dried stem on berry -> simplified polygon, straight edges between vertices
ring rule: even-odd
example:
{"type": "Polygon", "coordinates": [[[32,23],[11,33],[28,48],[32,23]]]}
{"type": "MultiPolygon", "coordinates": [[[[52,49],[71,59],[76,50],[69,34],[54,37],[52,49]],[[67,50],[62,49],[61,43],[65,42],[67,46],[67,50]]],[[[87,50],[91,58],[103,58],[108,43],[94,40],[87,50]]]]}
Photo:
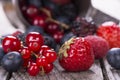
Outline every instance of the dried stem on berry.
{"type": "Polygon", "coordinates": [[[67,51],[70,47],[71,44],[73,43],[74,37],[73,37],[67,41],[63,44],[59,50],[58,55],[61,59],[63,57],[61,56],[67,57],[68,56],[67,51]]]}

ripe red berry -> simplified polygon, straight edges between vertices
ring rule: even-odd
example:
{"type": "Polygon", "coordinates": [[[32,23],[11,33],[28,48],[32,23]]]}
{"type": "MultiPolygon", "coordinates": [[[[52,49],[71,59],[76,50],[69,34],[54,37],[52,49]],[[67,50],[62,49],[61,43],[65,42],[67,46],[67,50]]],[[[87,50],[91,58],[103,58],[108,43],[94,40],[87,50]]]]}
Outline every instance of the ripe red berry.
{"type": "Polygon", "coordinates": [[[52,35],[56,42],[59,43],[62,38],[64,34],[64,33],[60,31],[57,31],[56,33],[52,35]]]}
{"type": "Polygon", "coordinates": [[[28,43],[28,47],[31,51],[35,52],[39,52],[41,45],[38,41],[30,41],[29,45],[28,43]]]}
{"type": "Polygon", "coordinates": [[[31,51],[32,50],[28,49],[28,47],[24,47],[19,50],[19,51],[21,54],[23,59],[29,59],[31,55],[31,51]]]}
{"type": "Polygon", "coordinates": [[[46,74],[51,72],[53,68],[54,67],[52,63],[50,64],[48,64],[42,68],[44,68],[44,71],[46,74]]]}
{"type": "Polygon", "coordinates": [[[46,66],[48,63],[48,61],[46,57],[45,56],[41,56],[37,58],[36,62],[39,67],[46,66]]]}
{"type": "Polygon", "coordinates": [[[46,17],[42,16],[36,16],[33,21],[33,25],[38,26],[44,28],[46,27],[46,17]]]}
{"type": "Polygon", "coordinates": [[[8,36],[4,38],[2,42],[2,46],[5,52],[16,51],[18,51],[21,47],[21,41],[16,37],[12,36],[8,36]]]}
{"type": "Polygon", "coordinates": [[[48,32],[50,34],[54,34],[58,31],[60,31],[60,28],[59,24],[58,24],[54,22],[48,22],[46,28],[45,27],[46,32],[48,32]]]}
{"type": "Polygon", "coordinates": [[[39,52],[40,54],[44,53],[48,50],[51,50],[51,48],[46,45],[42,45],[39,52]]]}
{"type": "Polygon", "coordinates": [[[24,14],[28,17],[26,18],[35,19],[33,18],[39,14],[39,12],[38,8],[33,5],[32,5],[28,6],[28,8],[26,10],[26,14],[24,14]]]}
{"type": "Polygon", "coordinates": [[[119,47],[120,47],[120,28],[116,23],[112,22],[106,22],[104,23],[98,27],[97,34],[98,36],[102,37],[107,40],[110,46],[110,48],[119,47]]]}
{"type": "Polygon", "coordinates": [[[55,51],[51,50],[46,50],[48,51],[41,53],[48,59],[48,63],[53,63],[57,58],[57,53],[55,51]]]}
{"type": "Polygon", "coordinates": [[[35,76],[39,73],[40,69],[37,65],[36,63],[33,63],[29,66],[28,71],[29,75],[31,76],[35,76]]]}
{"type": "Polygon", "coordinates": [[[94,62],[94,58],[93,51],[91,45],[83,38],[79,37],[77,38],[72,38],[63,44],[59,51],[59,62],[62,67],[67,71],[83,71],[87,70],[91,67],[94,62]]]}
{"type": "Polygon", "coordinates": [[[40,33],[36,32],[29,32],[31,33],[27,34],[26,39],[26,43],[28,46],[30,42],[35,41],[38,43],[39,43],[40,46],[42,46],[44,41],[42,35],[40,33]]]}

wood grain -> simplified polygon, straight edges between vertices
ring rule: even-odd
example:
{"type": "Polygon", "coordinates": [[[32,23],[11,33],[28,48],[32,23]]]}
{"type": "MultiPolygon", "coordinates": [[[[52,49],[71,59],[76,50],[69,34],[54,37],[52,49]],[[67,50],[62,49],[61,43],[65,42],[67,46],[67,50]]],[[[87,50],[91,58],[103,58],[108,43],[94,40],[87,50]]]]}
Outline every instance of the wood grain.
{"type": "Polygon", "coordinates": [[[37,75],[36,77],[32,77],[28,75],[29,74],[23,71],[20,71],[16,73],[13,73],[13,77],[9,80],[103,80],[103,76],[99,61],[95,61],[95,62],[92,66],[88,71],[78,72],[67,72],[61,67],[60,66],[58,63],[58,61],[57,61],[53,64],[55,64],[54,68],[52,72],[44,76],[37,75]]]}

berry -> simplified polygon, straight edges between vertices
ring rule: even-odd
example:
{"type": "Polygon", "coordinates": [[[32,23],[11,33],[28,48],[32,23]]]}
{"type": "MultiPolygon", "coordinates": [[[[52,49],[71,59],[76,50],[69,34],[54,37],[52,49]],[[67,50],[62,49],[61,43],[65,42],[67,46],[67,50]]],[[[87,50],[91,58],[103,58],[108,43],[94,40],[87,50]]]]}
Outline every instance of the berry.
{"type": "Polygon", "coordinates": [[[56,50],[56,46],[57,44],[54,39],[54,38],[48,35],[45,35],[43,36],[44,40],[44,45],[46,45],[56,50]]]}
{"type": "Polygon", "coordinates": [[[92,36],[88,35],[90,36],[86,36],[85,38],[91,45],[93,49],[94,54],[96,59],[100,59],[106,56],[107,52],[109,49],[109,45],[107,41],[105,39],[98,36],[90,35],[92,36]]]}
{"type": "Polygon", "coordinates": [[[61,5],[65,5],[71,2],[71,0],[50,0],[57,4],[61,5]]]}
{"type": "Polygon", "coordinates": [[[36,63],[37,65],[41,67],[42,66],[46,66],[48,64],[48,60],[45,56],[41,56],[37,58],[36,63]]]}
{"type": "Polygon", "coordinates": [[[33,41],[34,42],[39,43],[40,46],[42,46],[44,41],[42,35],[37,32],[29,32],[31,33],[27,34],[26,39],[26,44],[29,45],[29,43],[33,41]]]}
{"type": "Polygon", "coordinates": [[[16,37],[12,36],[9,36],[5,37],[2,41],[2,46],[5,52],[16,51],[18,51],[21,47],[21,41],[16,37]]]}
{"type": "Polygon", "coordinates": [[[5,54],[3,49],[1,45],[0,48],[0,64],[1,62],[1,61],[5,54]]]}
{"type": "Polygon", "coordinates": [[[99,27],[97,31],[97,35],[101,37],[102,37],[107,40],[110,46],[110,48],[119,47],[120,47],[120,27],[116,24],[113,22],[106,22],[101,25],[99,27]]]}
{"type": "Polygon", "coordinates": [[[56,32],[56,33],[52,35],[56,42],[59,43],[60,43],[60,41],[62,38],[64,34],[63,32],[59,31],[56,32]]]}
{"type": "Polygon", "coordinates": [[[72,32],[76,35],[79,36],[83,36],[92,35],[96,33],[97,27],[94,23],[93,21],[83,18],[77,17],[76,20],[73,21],[71,28],[72,28],[72,32]]]}
{"type": "Polygon", "coordinates": [[[33,5],[37,7],[38,8],[42,7],[42,0],[27,0],[29,4],[29,5],[33,5]]]}
{"type": "Polygon", "coordinates": [[[25,34],[27,34],[31,32],[37,32],[43,35],[44,33],[44,31],[42,27],[36,26],[29,26],[26,31],[25,34]]]}
{"type": "Polygon", "coordinates": [[[46,45],[42,45],[40,49],[39,54],[41,57],[42,53],[44,53],[48,50],[51,50],[51,48],[46,45]]]}
{"type": "Polygon", "coordinates": [[[91,67],[94,62],[94,57],[91,45],[83,38],[82,37],[78,37],[76,38],[72,38],[70,39],[62,45],[59,51],[59,62],[62,67],[67,71],[75,71],[73,72],[79,71],[83,71],[87,70],[91,67]]]}
{"type": "Polygon", "coordinates": [[[55,51],[53,50],[47,50],[41,54],[46,57],[48,59],[48,63],[52,63],[57,59],[57,55],[55,51]]]}
{"type": "Polygon", "coordinates": [[[47,65],[42,68],[44,68],[44,72],[47,74],[51,72],[53,69],[53,64],[47,64],[47,65]]]}
{"type": "Polygon", "coordinates": [[[30,76],[35,76],[39,73],[40,69],[37,65],[36,63],[31,63],[31,64],[28,69],[28,72],[30,76]]]}
{"type": "Polygon", "coordinates": [[[10,52],[6,54],[3,58],[1,62],[2,67],[7,71],[10,72],[14,72],[18,71],[18,70],[22,65],[22,60],[23,62],[22,57],[20,54],[21,53],[15,52],[10,52]]]}
{"type": "Polygon", "coordinates": [[[38,52],[39,51],[41,46],[42,46],[39,42],[35,41],[30,41],[29,45],[28,43],[28,47],[31,51],[36,52],[38,52]]]}
{"type": "Polygon", "coordinates": [[[46,17],[42,16],[38,15],[40,16],[37,16],[34,18],[32,24],[33,22],[33,25],[41,27],[44,29],[46,26],[46,17]]]}
{"type": "Polygon", "coordinates": [[[61,45],[65,43],[64,42],[68,40],[73,37],[74,37],[76,36],[72,33],[74,32],[68,32],[70,33],[65,33],[65,34],[62,38],[60,42],[61,45]]]}
{"type": "Polygon", "coordinates": [[[111,48],[108,52],[107,56],[107,60],[110,65],[114,68],[116,69],[120,69],[120,48],[111,48]]]}
{"type": "Polygon", "coordinates": [[[46,32],[50,34],[54,34],[58,31],[60,31],[60,27],[59,24],[58,24],[54,22],[48,22],[46,27],[45,30],[46,32]]]}
{"type": "Polygon", "coordinates": [[[21,54],[23,59],[29,59],[31,55],[31,51],[27,48],[29,47],[24,47],[19,50],[19,51],[21,54]]]}
{"type": "Polygon", "coordinates": [[[39,11],[36,6],[32,5],[28,6],[28,7],[26,11],[26,14],[27,18],[33,19],[33,18],[39,14],[39,11]]]}

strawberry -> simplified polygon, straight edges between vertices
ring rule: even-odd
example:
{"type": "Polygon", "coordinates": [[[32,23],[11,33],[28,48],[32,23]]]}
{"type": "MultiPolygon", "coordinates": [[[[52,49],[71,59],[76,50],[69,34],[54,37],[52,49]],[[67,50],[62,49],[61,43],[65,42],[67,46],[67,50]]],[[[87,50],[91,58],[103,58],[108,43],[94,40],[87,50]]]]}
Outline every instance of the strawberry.
{"type": "Polygon", "coordinates": [[[83,38],[82,37],[78,37],[76,38],[72,38],[64,43],[61,47],[59,51],[59,62],[62,67],[67,71],[76,71],[74,72],[79,71],[83,71],[87,70],[91,67],[94,62],[94,57],[92,48],[88,42],[83,38]]]}
{"type": "Polygon", "coordinates": [[[97,31],[97,35],[102,37],[107,40],[110,46],[110,48],[119,47],[120,47],[120,28],[116,23],[112,22],[106,22],[101,25],[99,27],[97,31]]]}
{"type": "Polygon", "coordinates": [[[91,45],[93,49],[94,54],[96,59],[100,59],[106,56],[107,52],[109,49],[109,45],[107,41],[103,38],[98,36],[92,35],[88,35],[90,36],[86,36],[85,38],[91,45]]]}

